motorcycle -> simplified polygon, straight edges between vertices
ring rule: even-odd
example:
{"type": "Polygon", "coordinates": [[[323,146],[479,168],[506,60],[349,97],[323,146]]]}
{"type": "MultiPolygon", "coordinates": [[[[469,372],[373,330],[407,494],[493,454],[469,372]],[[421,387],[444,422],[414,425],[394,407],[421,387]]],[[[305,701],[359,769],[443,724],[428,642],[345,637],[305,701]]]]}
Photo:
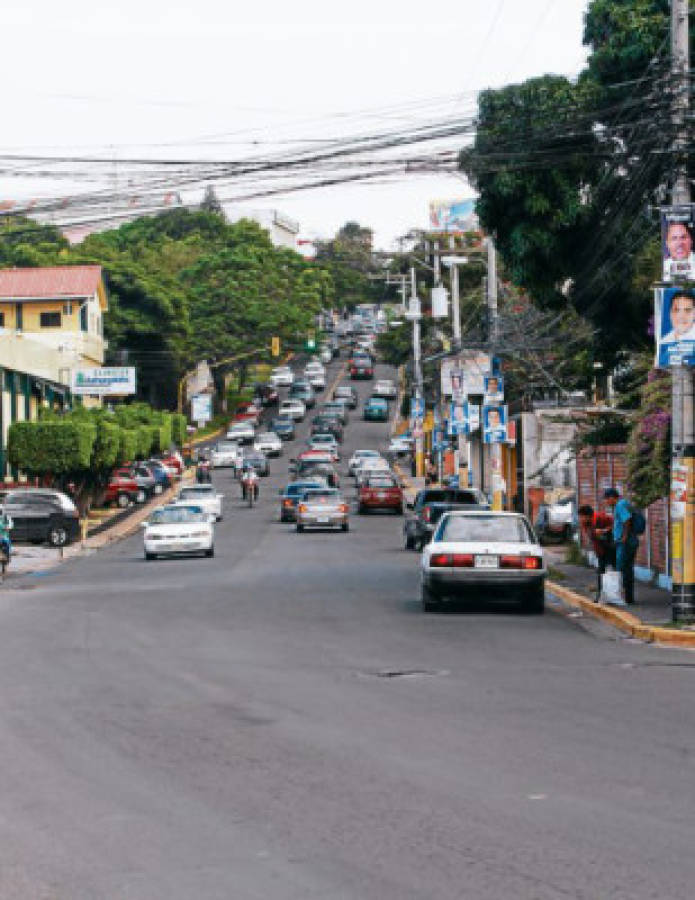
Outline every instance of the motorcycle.
{"type": "Polygon", "coordinates": [[[210,463],[207,461],[200,461],[196,469],[196,482],[200,484],[207,483],[211,483],[211,478],[210,463]]]}
{"type": "Polygon", "coordinates": [[[247,501],[249,507],[253,507],[253,503],[257,501],[259,493],[258,477],[252,477],[248,472],[241,476],[242,499],[247,501]]]}

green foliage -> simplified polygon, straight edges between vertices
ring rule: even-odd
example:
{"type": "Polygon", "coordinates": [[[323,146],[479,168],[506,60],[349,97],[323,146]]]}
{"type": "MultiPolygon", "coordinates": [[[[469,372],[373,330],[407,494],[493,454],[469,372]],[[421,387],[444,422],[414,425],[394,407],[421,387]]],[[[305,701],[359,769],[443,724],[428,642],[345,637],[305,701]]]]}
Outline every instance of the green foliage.
{"type": "Polygon", "coordinates": [[[132,461],[136,459],[138,455],[138,433],[136,429],[121,427],[119,435],[119,462],[123,463],[132,461]]]}
{"type": "Polygon", "coordinates": [[[182,447],[187,440],[187,419],[183,414],[175,413],[171,415],[172,440],[178,447],[182,447]]]}
{"type": "Polygon", "coordinates": [[[137,450],[136,457],[140,459],[147,458],[153,448],[155,440],[154,426],[144,424],[136,425],[135,431],[137,435],[137,450]]]}
{"type": "Polygon", "coordinates": [[[96,425],[96,437],[93,447],[90,468],[96,471],[108,472],[120,461],[119,454],[121,443],[121,430],[117,424],[109,419],[104,413],[95,417],[96,425]]]}
{"type": "Polygon", "coordinates": [[[67,475],[90,468],[92,450],[96,436],[96,426],[88,421],[66,419],[57,421],[48,420],[37,422],[15,422],[9,427],[8,450],[10,462],[29,475],[67,475]]]}
{"type": "Polygon", "coordinates": [[[633,426],[627,449],[628,483],[631,496],[637,505],[646,507],[656,500],[668,495],[669,489],[671,454],[671,373],[655,369],[642,389],[642,405],[633,416],[633,426]]]}
{"type": "Polygon", "coordinates": [[[317,244],[316,265],[329,275],[331,286],[331,294],[337,305],[351,307],[364,302],[374,302],[382,297],[383,285],[370,279],[370,275],[378,274],[372,253],[372,231],[354,222],[347,222],[337,233],[334,239],[317,244]]]}

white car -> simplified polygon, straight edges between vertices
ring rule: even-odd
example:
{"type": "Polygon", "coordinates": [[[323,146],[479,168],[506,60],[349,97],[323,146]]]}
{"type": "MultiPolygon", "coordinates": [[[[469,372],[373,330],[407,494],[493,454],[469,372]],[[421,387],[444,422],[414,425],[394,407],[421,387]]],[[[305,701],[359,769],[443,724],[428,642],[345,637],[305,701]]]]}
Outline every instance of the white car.
{"type": "Polygon", "coordinates": [[[210,460],[213,468],[231,467],[235,466],[237,459],[243,454],[237,442],[228,441],[221,441],[211,450],[210,460]]]}
{"type": "Polygon", "coordinates": [[[214,534],[213,517],[205,512],[200,505],[184,504],[173,504],[158,508],[153,512],[148,520],[142,523],[144,530],[144,554],[146,560],[151,560],[161,555],[173,555],[199,553],[209,557],[214,556],[214,534]]]}
{"type": "Polygon", "coordinates": [[[385,459],[380,457],[376,459],[369,459],[363,460],[359,466],[355,470],[354,475],[357,487],[368,480],[371,476],[391,473],[390,463],[385,459]]]}
{"type": "Polygon", "coordinates": [[[286,366],[274,368],[270,376],[270,383],[276,387],[281,386],[291,386],[294,381],[294,374],[291,368],[286,366]]]}
{"type": "Polygon", "coordinates": [[[265,432],[257,436],[254,442],[254,451],[261,452],[269,456],[280,456],[282,453],[282,442],[275,432],[265,432]]]}
{"type": "Polygon", "coordinates": [[[387,455],[396,456],[401,456],[409,454],[411,452],[412,446],[410,440],[400,437],[395,437],[391,439],[386,451],[387,455]]]}
{"type": "Polygon", "coordinates": [[[304,374],[307,379],[313,374],[322,374],[325,378],[325,368],[322,363],[316,360],[313,360],[306,364],[304,370],[304,374]]]}
{"type": "Polygon", "coordinates": [[[205,513],[214,517],[216,521],[221,521],[223,517],[222,506],[222,502],[224,495],[217,492],[216,488],[211,484],[204,483],[182,487],[179,493],[175,505],[183,504],[187,506],[193,505],[202,507],[205,513]]]}
{"type": "Polygon", "coordinates": [[[307,442],[308,449],[313,450],[324,450],[331,453],[335,462],[340,462],[340,457],[339,446],[335,437],[331,434],[318,433],[310,437],[307,442]]]}
{"type": "Polygon", "coordinates": [[[321,373],[316,372],[307,375],[307,379],[312,387],[315,391],[324,390],[326,387],[326,380],[325,375],[321,373]]]}
{"type": "Polygon", "coordinates": [[[354,452],[349,461],[348,465],[349,473],[354,476],[356,470],[361,464],[362,460],[367,459],[376,459],[381,457],[380,453],[378,451],[366,449],[359,449],[354,452]]]}
{"type": "Polygon", "coordinates": [[[248,422],[236,422],[231,425],[228,430],[226,436],[227,440],[232,441],[236,441],[241,444],[253,443],[255,436],[255,429],[252,423],[248,422]]]}
{"type": "Polygon", "coordinates": [[[278,414],[280,416],[287,416],[291,418],[295,421],[302,421],[306,414],[306,406],[301,400],[293,399],[282,401],[279,407],[278,414]]]}
{"type": "Polygon", "coordinates": [[[320,361],[324,364],[329,364],[332,360],[333,356],[332,351],[328,348],[322,348],[320,352],[320,361]]]}
{"type": "Polygon", "coordinates": [[[372,396],[379,397],[391,400],[397,398],[397,389],[395,383],[391,380],[384,379],[376,381],[372,390],[372,396]]]}
{"type": "Polygon", "coordinates": [[[500,597],[520,601],[525,612],[540,614],[544,611],[544,582],[546,575],[542,548],[526,517],[518,513],[486,511],[452,511],[443,515],[429,544],[424,548],[421,559],[421,596],[423,608],[430,612],[450,598],[468,595],[477,601],[500,597]]]}

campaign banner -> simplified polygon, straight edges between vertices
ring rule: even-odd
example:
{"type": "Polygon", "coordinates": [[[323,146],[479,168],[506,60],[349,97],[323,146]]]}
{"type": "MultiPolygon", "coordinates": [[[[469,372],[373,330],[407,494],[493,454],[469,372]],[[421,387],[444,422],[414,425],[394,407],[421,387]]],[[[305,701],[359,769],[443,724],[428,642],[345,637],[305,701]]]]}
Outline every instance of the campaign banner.
{"type": "Polygon", "coordinates": [[[460,397],[484,394],[485,383],[484,379],[486,375],[493,374],[493,362],[490,354],[479,351],[463,351],[459,356],[443,360],[441,366],[441,391],[443,396],[451,397],[455,396],[460,397]]]}
{"type": "Polygon", "coordinates": [[[468,436],[473,432],[478,430],[480,426],[480,410],[479,406],[471,404],[466,401],[459,403],[452,401],[449,410],[448,429],[447,429],[449,436],[456,436],[461,435],[468,436]]]}
{"type": "Polygon", "coordinates": [[[435,231],[452,233],[472,231],[477,231],[479,227],[478,219],[475,210],[476,199],[460,199],[458,200],[446,200],[434,201],[430,203],[430,229],[435,231]]]}
{"type": "Polygon", "coordinates": [[[695,281],[695,207],[691,204],[662,209],[661,216],[662,251],[663,269],[663,280],[670,282],[680,281],[684,282],[695,281]]]}
{"type": "Polygon", "coordinates": [[[673,365],[695,366],[695,291],[683,288],[656,288],[655,293],[655,310],[656,366],[667,367],[673,365]]]}
{"type": "Polygon", "coordinates": [[[212,419],[212,396],[209,394],[198,394],[191,397],[191,419],[200,424],[206,423],[212,419]]]}
{"type": "Polygon", "coordinates": [[[99,367],[97,368],[77,368],[72,370],[71,387],[72,394],[77,395],[122,396],[136,394],[136,369],[132,367],[99,367]]]}
{"type": "Polygon", "coordinates": [[[501,375],[492,374],[484,377],[484,404],[489,405],[503,403],[504,399],[504,379],[501,375]]]}
{"type": "Polygon", "coordinates": [[[507,430],[508,414],[506,405],[497,405],[487,406],[483,406],[483,429],[484,443],[488,444],[503,443],[507,441],[507,430]]]}

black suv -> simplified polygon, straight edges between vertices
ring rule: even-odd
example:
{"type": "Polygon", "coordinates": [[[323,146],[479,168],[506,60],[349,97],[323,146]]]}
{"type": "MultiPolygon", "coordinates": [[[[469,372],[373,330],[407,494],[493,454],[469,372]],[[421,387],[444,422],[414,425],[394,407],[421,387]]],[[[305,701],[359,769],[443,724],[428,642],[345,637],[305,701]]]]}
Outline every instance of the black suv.
{"type": "Polygon", "coordinates": [[[2,504],[5,514],[12,519],[13,525],[10,535],[13,542],[27,541],[37,543],[45,542],[55,547],[65,546],[78,538],[80,533],[79,513],[71,499],[65,494],[56,490],[27,488],[10,490],[4,498],[2,504]]]}
{"type": "Polygon", "coordinates": [[[428,488],[418,492],[414,502],[408,502],[407,506],[412,512],[404,522],[404,545],[407,550],[423,548],[430,540],[437,524],[444,513],[453,510],[490,509],[484,494],[476,489],[436,488],[428,488]]]}

